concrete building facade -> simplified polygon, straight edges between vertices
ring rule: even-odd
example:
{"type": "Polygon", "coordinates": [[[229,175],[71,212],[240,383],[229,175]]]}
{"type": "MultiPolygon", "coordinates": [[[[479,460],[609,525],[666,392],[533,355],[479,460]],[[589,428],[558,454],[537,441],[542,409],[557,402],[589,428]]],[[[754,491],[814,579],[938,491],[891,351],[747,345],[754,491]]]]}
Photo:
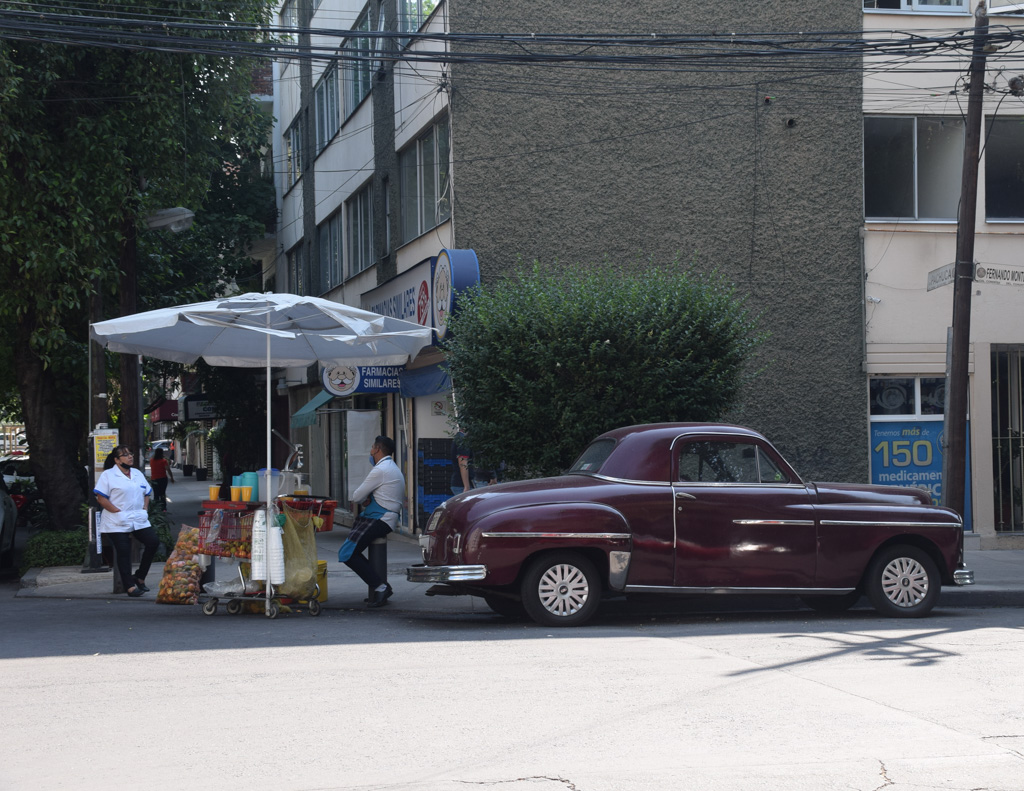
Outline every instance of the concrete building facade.
{"type": "MultiPolygon", "coordinates": [[[[766,432],[807,479],[865,481],[869,475],[869,389],[865,361],[865,227],[863,209],[864,86],[860,56],[834,51],[815,56],[746,58],[733,55],[657,65],[556,60],[580,46],[402,38],[401,33],[464,34],[486,32],[641,35],[705,34],[707,40],[766,30],[778,38],[808,30],[850,31],[855,38],[866,13],[857,3],[770,2],[673,3],[649,0],[624,5],[526,0],[511,5],[493,0],[292,0],[281,7],[281,20],[319,52],[346,56],[275,64],[275,151],[280,201],[279,249],[272,286],[359,305],[416,272],[442,249],[473,249],[483,282],[500,277],[521,258],[578,267],[607,258],[637,262],[691,261],[698,270],[718,270],[734,283],[770,335],[755,363],[757,372],[732,419],[766,432]],[[417,54],[449,48],[448,62],[416,60],[417,54]]],[[[352,460],[368,450],[351,443],[365,420],[398,438],[411,506],[403,528],[411,531],[425,508],[422,461],[451,431],[451,398],[438,392],[412,397],[390,392],[324,400],[291,424],[291,441],[304,444],[314,489],[343,499],[347,482],[362,474],[352,460]]],[[[323,392],[317,371],[282,371],[278,384],[294,414],[323,392]]],[[[441,358],[434,352],[413,364],[422,369],[441,358]]]]}

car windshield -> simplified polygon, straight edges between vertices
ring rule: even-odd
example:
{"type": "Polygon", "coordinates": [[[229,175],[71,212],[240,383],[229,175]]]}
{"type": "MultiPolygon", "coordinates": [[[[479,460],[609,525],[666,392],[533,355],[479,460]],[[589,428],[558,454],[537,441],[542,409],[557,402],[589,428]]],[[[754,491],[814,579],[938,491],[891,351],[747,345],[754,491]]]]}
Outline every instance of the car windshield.
{"type": "Polygon", "coordinates": [[[615,446],[614,440],[604,439],[591,443],[569,469],[568,472],[578,472],[597,473],[615,446]]]}

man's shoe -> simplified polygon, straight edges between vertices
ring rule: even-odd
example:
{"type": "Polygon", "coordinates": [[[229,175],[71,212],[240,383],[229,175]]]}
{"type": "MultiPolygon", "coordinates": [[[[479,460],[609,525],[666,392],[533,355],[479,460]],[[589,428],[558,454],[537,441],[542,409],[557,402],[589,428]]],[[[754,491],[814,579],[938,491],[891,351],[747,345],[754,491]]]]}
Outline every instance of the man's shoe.
{"type": "Polygon", "coordinates": [[[369,608],[377,608],[385,605],[387,601],[393,594],[393,590],[389,583],[384,591],[374,591],[372,598],[368,605],[369,608]]]}
{"type": "Polygon", "coordinates": [[[150,590],[143,581],[136,579],[137,585],[135,586],[143,592],[149,592],[150,590]]]}
{"type": "Polygon", "coordinates": [[[127,596],[132,597],[140,597],[144,595],[144,591],[138,585],[131,590],[127,591],[127,596]]]}

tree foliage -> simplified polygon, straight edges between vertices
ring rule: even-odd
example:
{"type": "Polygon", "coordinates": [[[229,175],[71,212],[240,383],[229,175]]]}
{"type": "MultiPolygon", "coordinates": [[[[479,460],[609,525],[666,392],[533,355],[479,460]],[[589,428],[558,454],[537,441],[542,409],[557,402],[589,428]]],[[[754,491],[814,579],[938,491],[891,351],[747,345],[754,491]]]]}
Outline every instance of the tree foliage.
{"type": "MultiPolygon", "coordinates": [[[[74,475],[85,430],[87,334],[90,295],[100,293],[112,316],[126,237],[144,229],[144,218],[156,209],[181,205],[197,210],[208,206],[218,179],[237,178],[250,162],[231,153],[256,150],[265,140],[266,124],[250,98],[253,63],[188,52],[141,51],[125,48],[100,49],[34,41],[0,41],[0,342],[12,350],[11,376],[19,394],[37,480],[54,520],[73,525],[83,495],[74,475]]],[[[224,280],[223,251],[198,232],[166,251],[152,234],[139,233],[140,295],[158,294],[151,302],[176,301],[224,280]]],[[[196,31],[196,37],[239,36],[228,22],[265,23],[275,5],[267,0],[186,0],[170,5],[160,0],[141,0],[130,7],[108,2],[98,4],[109,17],[150,15],[155,29],[166,15],[223,22],[223,30],[196,31]]],[[[65,1],[49,7],[69,14],[83,13],[81,5],[65,1]]],[[[234,231],[220,237],[241,248],[242,234],[234,231]]]]}
{"type": "Polygon", "coordinates": [[[552,475],[564,470],[595,435],[619,426],[666,421],[709,421],[719,419],[736,403],[745,375],[745,363],[762,339],[754,320],[732,287],[716,274],[699,274],[677,263],[666,267],[628,269],[608,263],[584,268],[543,269],[537,264],[520,268],[510,277],[461,297],[445,350],[453,380],[459,425],[468,432],[474,454],[489,462],[504,461],[511,476],[552,475]]]}

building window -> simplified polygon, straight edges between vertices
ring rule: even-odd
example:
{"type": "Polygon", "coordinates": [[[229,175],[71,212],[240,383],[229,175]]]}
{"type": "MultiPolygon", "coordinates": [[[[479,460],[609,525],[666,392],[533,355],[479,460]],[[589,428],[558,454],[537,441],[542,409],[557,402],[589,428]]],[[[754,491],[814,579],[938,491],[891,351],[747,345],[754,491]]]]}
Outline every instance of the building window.
{"type": "Polygon", "coordinates": [[[415,32],[419,30],[437,6],[439,0],[399,0],[399,23],[401,32],[415,32]]]}
{"type": "Polygon", "coordinates": [[[301,243],[287,253],[287,260],[288,282],[290,293],[305,295],[308,281],[307,272],[307,258],[304,247],[301,243]]]}
{"type": "Polygon", "coordinates": [[[286,158],[286,188],[289,188],[296,183],[301,176],[302,170],[302,129],[301,116],[298,116],[284,134],[284,142],[286,158]]]}
{"type": "Polygon", "coordinates": [[[345,203],[348,246],[347,245],[349,276],[354,275],[369,267],[373,262],[372,227],[372,188],[369,184],[345,203]]]}
{"type": "Polygon", "coordinates": [[[990,119],[985,143],[985,193],[986,219],[1024,221],[1024,117],[1002,117],[990,119]]]}
{"type": "Polygon", "coordinates": [[[902,418],[907,416],[920,417],[937,416],[941,419],[944,412],[945,390],[945,377],[877,377],[869,380],[871,418],[884,417],[902,418]]]}
{"type": "Polygon", "coordinates": [[[337,212],[330,218],[319,226],[321,294],[342,283],[342,212],[337,212]]]}
{"type": "Polygon", "coordinates": [[[332,63],[326,70],[315,90],[316,122],[316,139],[317,153],[323,150],[333,137],[340,125],[337,65],[332,63]]]}
{"type": "Polygon", "coordinates": [[[401,239],[404,244],[449,219],[451,215],[449,168],[449,124],[446,116],[399,155],[400,183],[400,213],[401,239]]]}
{"type": "Polygon", "coordinates": [[[993,347],[991,364],[992,378],[992,433],[995,517],[995,530],[999,533],[1024,531],[1024,348],[1015,346],[993,347]]]}
{"type": "Polygon", "coordinates": [[[864,0],[863,7],[869,10],[888,10],[911,11],[930,13],[946,13],[950,12],[969,13],[968,0],[864,0]]]}
{"type": "Polygon", "coordinates": [[[282,27],[294,29],[298,29],[298,0],[285,0],[281,7],[280,18],[282,27]]]}
{"type": "MultiPolygon", "coordinates": [[[[369,35],[347,38],[342,45],[343,52],[350,58],[358,58],[354,60],[345,60],[343,77],[344,85],[344,114],[346,119],[351,115],[370,91],[371,83],[371,47],[369,35]]],[[[364,10],[357,23],[353,26],[353,30],[369,33],[370,27],[368,10],[364,10]]]]}
{"type": "Polygon", "coordinates": [[[956,220],[959,200],[964,138],[964,121],[950,117],[891,117],[869,116],[864,118],[865,218],[877,220],[956,220]]]}

